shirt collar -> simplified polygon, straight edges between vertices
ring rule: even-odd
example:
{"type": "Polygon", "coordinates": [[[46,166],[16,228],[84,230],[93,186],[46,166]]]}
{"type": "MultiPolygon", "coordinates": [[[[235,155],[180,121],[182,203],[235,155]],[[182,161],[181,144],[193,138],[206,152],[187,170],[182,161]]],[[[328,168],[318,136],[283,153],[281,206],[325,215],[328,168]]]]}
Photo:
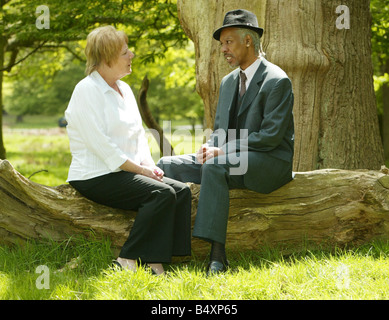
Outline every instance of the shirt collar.
{"type": "Polygon", "coordinates": [[[259,59],[256,59],[254,63],[253,63],[248,67],[244,70],[243,71],[240,67],[240,71],[244,72],[247,78],[246,86],[247,85],[248,87],[248,85],[251,81],[255,74],[261,62],[261,61],[260,57],[259,59]]]}
{"type": "MultiPolygon", "coordinates": [[[[98,71],[94,71],[89,75],[93,80],[101,89],[104,93],[105,93],[111,90],[115,92],[115,90],[107,84],[103,77],[100,75],[98,71]]],[[[118,87],[119,85],[117,81],[118,87]]]]}

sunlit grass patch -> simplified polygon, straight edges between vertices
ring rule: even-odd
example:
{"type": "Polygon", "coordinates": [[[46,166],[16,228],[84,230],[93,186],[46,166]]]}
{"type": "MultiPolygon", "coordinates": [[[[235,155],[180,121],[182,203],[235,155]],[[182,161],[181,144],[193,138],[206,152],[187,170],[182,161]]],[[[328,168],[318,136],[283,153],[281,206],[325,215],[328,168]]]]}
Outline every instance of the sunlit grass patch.
{"type": "Polygon", "coordinates": [[[135,272],[113,268],[111,262],[114,257],[108,240],[87,239],[79,237],[60,242],[48,241],[31,241],[22,246],[0,247],[0,299],[108,300],[328,300],[389,299],[389,243],[367,245],[357,249],[330,251],[321,251],[298,253],[284,257],[281,252],[272,250],[267,252],[261,248],[257,250],[241,252],[227,252],[232,266],[227,272],[219,275],[207,277],[205,271],[206,261],[193,258],[189,261],[165,265],[167,277],[155,277],[149,270],[141,268],[135,272]],[[38,287],[37,282],[43,274],[35,272],[40,265],[47,266],[49,274],[47,289],[38,287]],[[270,257],[268,252],[274,252],[270,257]]]}
{"type": "Polygon", "coordinates": [[[14,168],[24,176],[35,182],[50,186],[55,186],[66,183],[67,175],[71,160],[68,139],[66,134],[56,132],[51,135],[40,135],[30,134],[26,132],[6,131],[4,135],[4,140],[7,153],[7,160],[9,160],[14,168]]]}

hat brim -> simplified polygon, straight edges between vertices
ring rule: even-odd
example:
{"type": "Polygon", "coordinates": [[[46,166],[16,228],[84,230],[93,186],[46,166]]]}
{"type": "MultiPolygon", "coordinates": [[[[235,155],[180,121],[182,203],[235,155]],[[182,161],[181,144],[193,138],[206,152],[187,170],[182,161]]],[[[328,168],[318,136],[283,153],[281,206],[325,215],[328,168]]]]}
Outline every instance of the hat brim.
{"type": "Polygon", "coordinates": [[[231,25],[226,25],[216,30],[213,34],[214,39],[215,39],[218,41],[220,41],[220,35],[222,31],[223,30],[227,28],[243,28],[252,30],[259,34],[260,38],[262,37],[263,33],[263,28],[256,27],[243,24],[229,24],[231,25]]]}

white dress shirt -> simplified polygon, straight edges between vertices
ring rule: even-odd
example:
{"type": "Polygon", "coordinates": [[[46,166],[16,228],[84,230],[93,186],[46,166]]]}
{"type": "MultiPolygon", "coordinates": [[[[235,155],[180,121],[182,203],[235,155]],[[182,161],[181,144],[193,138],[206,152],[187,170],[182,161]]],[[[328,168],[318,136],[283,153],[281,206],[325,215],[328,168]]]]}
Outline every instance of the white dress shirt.
{"type": "Polygon", "coordinates": [[[94,71],[76,85],[67,109],[64,114],[68,123],[67,128],[72,158],[67,181],[84,180],[122,170],[118,168],[129,159],[138,164],[145,160],[153,162],[143,127],[136,100],[130,87],[124,82],[119,80],[116,82],[121,92],[122,96],[107,84],[98,72],[94,71]]]}
{"type": "MultiPolygon", "coordinates": [[[[246,92],[248,88],[250,84],[250,83],[254,76],[261,62],[260,58],[258,59],[256,59],[254,63],[253,63],[248,67],[244,70],[243,71],[240,67],[240,72],[241,70],[245,74],[247,78],[246,83],[246,92]]],[[[239,93],[240,91],[241,81],[240,83],[239,81],[239,93]]]]}

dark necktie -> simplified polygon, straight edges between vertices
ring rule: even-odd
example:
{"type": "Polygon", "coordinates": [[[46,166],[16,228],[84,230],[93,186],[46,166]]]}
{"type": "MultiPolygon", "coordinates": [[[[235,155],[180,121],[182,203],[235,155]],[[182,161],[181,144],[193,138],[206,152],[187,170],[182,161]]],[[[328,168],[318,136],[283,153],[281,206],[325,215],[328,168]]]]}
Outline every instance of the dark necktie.
{"type": "Polygon", "coordinates": [[[241,84],[240,93],[240,97],[241,97],[245,94],[246,90],[246,82],[247,78],[244,72],[240,71],[240,78],[241,84]]]}

